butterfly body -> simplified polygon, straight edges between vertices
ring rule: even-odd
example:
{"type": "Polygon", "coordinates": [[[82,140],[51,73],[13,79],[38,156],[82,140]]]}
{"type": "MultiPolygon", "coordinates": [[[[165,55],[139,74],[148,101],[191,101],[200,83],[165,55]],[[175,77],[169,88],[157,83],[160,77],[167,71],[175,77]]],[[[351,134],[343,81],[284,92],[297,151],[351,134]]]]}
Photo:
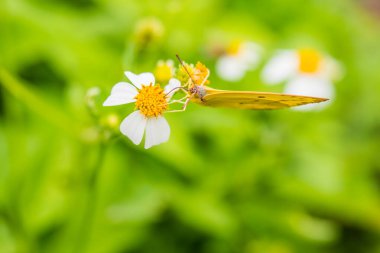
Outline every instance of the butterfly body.
{"type": "Polygon", "coordinates": [[[201,102],[205,102],[203,98],[207,95],[207,91],[205,87],[203,86],[197,85],[193,85],[188,91],[191,97],[192,97],[201,101],[201,102]]]}

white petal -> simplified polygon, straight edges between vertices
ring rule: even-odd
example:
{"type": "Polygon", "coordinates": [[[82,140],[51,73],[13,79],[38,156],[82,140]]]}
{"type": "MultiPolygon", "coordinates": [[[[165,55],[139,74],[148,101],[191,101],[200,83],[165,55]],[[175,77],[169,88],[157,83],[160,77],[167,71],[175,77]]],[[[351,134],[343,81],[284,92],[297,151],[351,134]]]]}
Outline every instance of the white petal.
{"type": "Polygon", "coordinates": [[[311,75],[301,75],[291,80],[286,84],[284,93],[288,94],[301,95],[317,97],[326,98],[331,99],[328,101],[316,104],[311,104],[300,106],[294,107],[295,110],[317,110],[321,109],[325,107],[331,103],[335,96],[335,92],[334,87],[332,83],[326,79],[311,75]]]}
{"type": "Polygon", "coordinates": [[[162,143],[168,141],[170,134],[170,128],[165,118],[161,116],[160,116],[156,118],[148,118],[146,126],[145,146],[145,150],[155,145],[161,144],[162,143]]]}
{"type": "Polygon", "coordinates": [[[247,66],[238,57],[234,56],[224,56],[220,57],[216,64],[216,70],[219,76],[223,79],[229,81],[237,81],[241,80],[244,76],[247,70],[247,66]]]}
{"type": "Polygon", "coordinates": [[[170,92],[170,94],[166,96],[169,101],[173,95],[179,89],[175,89],[181,86],[181,82],[177,79],[175,78],[171,78],[169,81],[168,85],[166,85],[164,89],[164,93],[167,94],[170,92]],[[173,90],[174,89],[176,90],[173,90]]]}
{"type": "Polygon", "coordinates": [[[295,75],[297,72],[299,61],[296,51],[286,50],[282,50],[275,55],[267,64],[264,68],[261,76],[263,81],[268,84],[276,84],[286,80],[295,75]]]}
{"type": "Polygon", "coordinates": [[[238,56],[243,63],[247,65],[247,69],[252,70],[256,68],[262,57],[262,53],[263,51],[262,47],[255,43],[249,42],[243,44],[239,54],[238,55],[238,56]]]}
{"type": "Polygon", "coordinates": [[[135,99],[134,99],[138,93],[138,92],[135,87],[128,83],[124,82],[120,82],[113,86],[113,87],[111,91],[111,94],[106,100],[103,104],[103,106],[111,106],[125,104],[130,103],[135,101],[135,99]]]}
{"type": "Polygon", "coordinates": [[[120,126],[120,131],[130,139],[134,144],[138,145],[141,141],[142,140],[144,131],[147,123],[147,119],[139,112],[141,111],[135,111],[126,117],[122,122],[120,126]]]}
{"type": "Polygon", "coordinates": [[[142,85],[146,85],[155,84],[155,79],[153,74],[148,72],[137,75],[129,71],[126,71],[125,74],[132,83],[134,85],[138,88],[141,89],[142,85]]]}
{"type": "Polygon", "coordinates": [[[338,81],[343,78],[345,72],[343,67],[341,63],[334,59],[330,57],[326,56],[322,63],[321,72],[320,74],[324,77],[330,80],[333,80],[338,81]]]}

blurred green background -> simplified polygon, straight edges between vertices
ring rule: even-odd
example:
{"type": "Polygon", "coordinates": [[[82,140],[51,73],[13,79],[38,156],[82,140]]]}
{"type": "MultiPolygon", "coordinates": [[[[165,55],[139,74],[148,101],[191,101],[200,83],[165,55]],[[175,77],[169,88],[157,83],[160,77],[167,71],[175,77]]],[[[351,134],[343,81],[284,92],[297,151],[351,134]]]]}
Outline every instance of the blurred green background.
{"type": "Polygon", "coordinates": [[[178,1],[130,0],[1,0],[0,8],[0,252],[51,252],[136,253],[209,252],[221,253],[364,252],[380,252],[380,9],[376,0],[290,0],[244,1],[190,0],[178,1]],[[214,72],[215,59],[207,53],[214,40],[225,44],[234,39],[255,41],[265,47],[265,60],[278,48],[313,47],[328,53],[344,64],[345,78],[336,84],[337,98],[329,108],[320,112],[270,111],[244,111],[208,108],[191,104],[186,112],[166,115],[172,130],[169,142],[148,150],[134,145],[118,131],[118,123],[133,110],[133,106],[102,108],[102,103],[115,83],[125,79],[123,70],[139,72],[152,71],[159,59],[174,59],[176,52],[189,62],[201,61],[211,68],[211,87],[220,88],[281,92],[282,87],[265,87],[259,78],[263,62],[259,69],[248,73],[242,82],[231,84],[218,79],[214,72]]]}

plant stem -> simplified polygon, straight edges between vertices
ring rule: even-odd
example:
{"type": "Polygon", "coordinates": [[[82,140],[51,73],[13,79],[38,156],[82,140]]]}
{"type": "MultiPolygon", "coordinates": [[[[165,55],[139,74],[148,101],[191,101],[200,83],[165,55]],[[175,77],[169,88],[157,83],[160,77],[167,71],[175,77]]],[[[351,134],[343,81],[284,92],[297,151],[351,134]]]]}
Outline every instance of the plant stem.
{"type": "Polygon", "coordinates": [[[83,221],[81,226],[78,231],[78,236],[79,240],[76,252],[80,252],[83,253],[87,251],[91,237],[91,233],[93,229],[95,213],[97,205],[97,199],[98,195],[97,192],[97,188],[98,180],[102,165],[105,153],[105,146],[104,142],[99,144],[99,149],[97,158],[88,178],[87,183],[87,189],[85,210],[83,214],[83,221]]]}

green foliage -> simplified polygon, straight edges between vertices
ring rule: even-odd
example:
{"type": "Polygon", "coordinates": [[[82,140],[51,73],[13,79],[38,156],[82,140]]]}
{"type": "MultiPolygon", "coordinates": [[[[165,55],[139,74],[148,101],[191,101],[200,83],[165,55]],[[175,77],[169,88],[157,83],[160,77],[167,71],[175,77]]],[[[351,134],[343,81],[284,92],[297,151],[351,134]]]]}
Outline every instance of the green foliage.
{"type": "Polygon", "coordinates": [[[277,253],[300,252],[380,252],[380,109],[380,71],[380,22],[357,1],[297,0],[240,1],[192,0],[179,1],[129,0],[77,0],[4,0],[0,5],[0,252],[91,252],[95,253],[126,252],[229,252],[256,252],[277,253]],[[101,105],[115,83],[125,79],[123,70],[139,72],[153,71],[158,60],[174,59],[177,52],[187,62],[203,61],[211,70],[211,87],[280,92],[282,87],[266,87],[259,79],[260,70],[249,72],[241,83],[226,83],[217,77],[214,70],[215,60],[206,51],[212,40],[228,43],[232,38],[256,41],[265,46],[267,58],[277,48],[314,47],[329,53],[345,65],[345,78],[336,84],[337,100],[324,111],[307,113],[288,110],[258,112],[207,108],[191,104],[186,112],[166,115],[172,129],[169,142],[148,150],[135,146],[118,131],[118,123],[133,110],[133,106],[105,108],[101,105]],[[100,89],[88,93],[93,86],[100,89]]]}

